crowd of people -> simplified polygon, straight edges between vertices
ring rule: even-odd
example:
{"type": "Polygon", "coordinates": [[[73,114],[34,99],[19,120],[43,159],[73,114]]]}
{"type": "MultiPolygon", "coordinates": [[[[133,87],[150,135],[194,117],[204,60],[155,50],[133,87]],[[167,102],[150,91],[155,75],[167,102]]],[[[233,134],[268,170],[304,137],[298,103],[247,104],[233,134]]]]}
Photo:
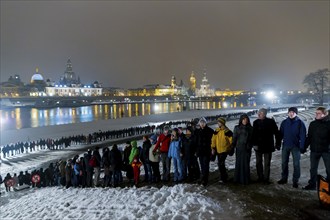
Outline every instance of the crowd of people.
{"type": "MultiPolygon", "coordinates": [[[[185,124],[190,121],[178,121],[163,123],[157,126],[153,125],[140,126],[114,130],[102,131],[101,130],[85,135],[83,134],[64,137],[54,139],[50,138],[44,139],[42,138],[38,140],[28,140],[24,142],[22,141],[14,143],[7,144],[3,146],[0,146],[3,158],[7,158],[11,156],[47,149],[50,150],[60,150],[68,147],[72,145],[77,145],[97,143],[103,141],[115,139],[119,139],[133,136],[153,133],[163,129],[166,123],[170,126],[175,126],[179,124],[185,124]]],[[[230,113],[222,116],[229,119],[236,118],[242,113],[230,113]]],[[[206,117],[209,121],[215,120],[217,116],[210,116],[206,117]]],[[[251,111],[247,114],[255,114],[255,111],[251,111]]],[[[195,121],[199,119],[192,119],[195,121]]]]}
{"type": "Polygon", "coordinates": [[[307,133],[305,124],[298,116],[298,109],[291,106],[288,110],[288,117],[282,121],[279,128],[273,119],[267,117],[267,109],[263,108],[246,113],[238,113],[195,119],[187,122],[185,128],[177,126],[185,122],[171,122],[150,130],[144,130],[142,146],[138,146],[137,140],[128,141],[122,150],[115,145],[101,149],[97,147],[93,150],[89,150],[80,158],[78,154],[73,158],[58,161],[55,165],[51,163],[47,169],[34,170],[31,174],[27,172],[11,177],[9,172],[3,181],[8,191],[12,185],[8,185],[7,181],[13,179],[15,184],[21,185],[25,184],[34,187],[57,186],[61,185],[67,187],[116,187],[124,184],[123,173],[126,177],[128,184],[139,186],[142,180],[145,184],[195,182],[207,186],[209,182],[210,161],[217,159],[219,169],[219,182],[225,185],[228,181],[228,175],[225,163],[227,156],[235,156],[235,162],[234,183],[247,184],[251,183],[250,170],[250,160],[253,149],[255,151],[256,159],[257,181],[266,184],[270,183],[270,172],[272,153],[276,150],[281,150],[282,158],[282,177],[277,184],[286,184],[288,180],[288,160],[292,153],[294,169],[292,180],[292,187],[298,188],[300,173],[300,154],[305,153],[309,145],[311,150],[310,159],[311,166],[309,184],[302,189],[311,190],[316,189],[316,176],[320,158],[324,160],[328,181],[330,177],[330,120],[327,110],[322,107],[317,108],[315,120],[311,122],[307,133]],[[232,132],[226,125],[227,120],[233,118],[240,118],[232,132]],[[206,122],[216,120],[218,127],[213,130],[206,122]],[[257,113],[258,117],[251,125],[250,116],[257,113]],[[144,175],[140,176],[141,166],[144,170],[144,175]],[[173,175],[171,175],[171,167],[173,167],[173,175]],[[163,167],[160,173],[160,163],[163,167]],[[36,174],[39,178],[33,178],[36,174]],[[102,180],[100,177],[103,170],[102,180]]]}

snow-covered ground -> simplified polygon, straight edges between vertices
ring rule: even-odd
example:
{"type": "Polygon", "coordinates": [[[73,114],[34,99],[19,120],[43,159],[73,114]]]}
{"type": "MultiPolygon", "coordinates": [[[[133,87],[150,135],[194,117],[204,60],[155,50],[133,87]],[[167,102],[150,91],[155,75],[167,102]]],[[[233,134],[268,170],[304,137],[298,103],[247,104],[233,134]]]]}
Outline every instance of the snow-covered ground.
{"type": "MultiPolygon", "coordinates": [[[[2,194],[0,199],[0,219],[7,219],[244,219],[306,219],[313,218],[330,219],[330,212],[319,208],[317,195],[316,191],[302,191],[301,186],[307,184],[309,177],[309,153],[302,155],[301,162],[300,190],[292,188],[291,184],[279,185],[275,182],[280,179],[281,169],[281,151],[276,151],[273,155],[271,169],[271,180],[275,183],[268,185],[253,183],[247,186],[236,185],[232,183],[220,186],[217,181],[219,176],[216,162],[211,162],[210,185],[205,188],[195,184],[180,184],[172,186],[146,186],[139,188],[71,188],[67,189],[59,187],[40,188],[2,194]]],[[[157,123],[172,120],[189,120],[196,117],[220,114],[219,110],[215,111],[199,111],[146,116],[142,117],[117,119],[110,122],[83,123],[71,125],[53,126],[40,129],[31,129],[16,131],[16,141],[25,139],[27,134],[31,137],[56,137],[71,134],[89,133],[99,129],[104,130],[117,129],[151,123],[157,123]]],[[[46,164],[50,161],[62,158],[66,159],[72,155],[80,153],[79,148],[85,150],[84,146],[74,146],[62,151],[50,151],[46,150],[32,153],[28,155],[20,155],[2,160],[1,174],[9,172],[11,173],[28,170],[32,170],[46,164]]],[[[227,166],[229,173],[229,178],[233,176],[235,156],[227,158],[227,166]]],[[[307,125],[313,118],[314,112],[299,113],[307,125]]],[[[256,180],[255,157],[253,153],[251,160],[251,178],[256,180]]],[[[325,175],[324,165],[321,159],[319,170],[320,174],[325,175]]],[[[237,120],[227,122],[231,130],[237,124],[237,120]]],[[[285,118],[285,114],[274,118],[279,122],[285,118]]],[[[292,161],[290,161],[290,173],[292,177],[292,161]]],[[[8,131],[6,135],[12,132],[8,131]]]]}

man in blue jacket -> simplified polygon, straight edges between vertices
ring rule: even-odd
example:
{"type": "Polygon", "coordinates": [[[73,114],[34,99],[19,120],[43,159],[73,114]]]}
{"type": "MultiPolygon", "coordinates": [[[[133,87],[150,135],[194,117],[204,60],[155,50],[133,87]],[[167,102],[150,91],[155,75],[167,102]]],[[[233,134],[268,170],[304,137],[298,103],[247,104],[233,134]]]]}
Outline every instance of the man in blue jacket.
{"type": "MultiPolygon", "coordinates": [[[[289,170],[288,165],[290,154],[292,154],[294,171],[293,169],[293,178],[292,180],[294,188],[298,188],[298,183],[300,176],[300,151],[304,149],[304,147],[306,136],[306,128],[304,123],[300,119],[297,115],[299,110],[295,107],[290,107],[288,110],[288,116],[281,124],[280,129],[281,139],[283,140],[282,147],[282,171],[281,178],[278,182],[278,184],[286,184],[288,179],[289,170]]],[[[280,151],[280,146],[276,149],[280,151]]]]}

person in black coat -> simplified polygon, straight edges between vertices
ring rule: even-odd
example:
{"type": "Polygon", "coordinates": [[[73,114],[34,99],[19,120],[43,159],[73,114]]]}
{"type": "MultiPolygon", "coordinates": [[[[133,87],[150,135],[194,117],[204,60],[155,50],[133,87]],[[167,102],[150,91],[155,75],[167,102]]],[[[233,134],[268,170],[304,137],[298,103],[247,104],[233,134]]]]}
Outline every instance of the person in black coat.
{"type": "Polygon", "coordinates": [[[122,163],[122,155],[118,148],[117,144],[114,144],[111,150],[109,155],[110,159],[110,168],[112,172],[113,178],[112,177],[113,185],[114,187],[118,186],[120,179],[121,175],[122,163]]]}
{"type": "Polygon", "coordinates": [[[201,168],[202,178],[201,177],[201,182],[205,187],[208,183],[209,171],[209,167],[211,152],[211,143],[212,137],[214,132],[212,128],[208,127],[206,123],[206,119],[202,117],[199,121],[199,124],[200,128],[195,130],[196,140],[197,149],[196,151],[196,155],[199,159],[200,164],[201,168]]]}
{"type": "Polygon", "coordinates": [[[265,184],[269,184],[270,172],[270,166],[272,155],[275,150],[275,144],[276,148],[280,147],[280,134],[276,122],[272,119],[266,117],[268,111],[264,108],[261,108],[258,112],[258,119],[253,122],[253,130],[252,141],[253,145],[256,155],[256,165],[258,177],[258,182],[264,182],[265,184]],[[275,136],[276,142],[273,141],[275,136]],[[262,162],[264,157],[264,163],[262,162]]]}
{"type": "Polygon", "coordinates": [[[99,152],[99,147],[96,147],[94,151],[93,152],[93,156],[91,157],[95,157],[96,161],[96,164],[94,168],[94,186],[99,186],[100,171],[101,161],[101,156],[99,152]]]}
{"type": "Polygon", "coordinates": [[[87,153],[84,154],[84,163],[86,167],[85,169],[86,175],[86,187],[92,187],[93,168],[94,167],[90,166],[89,162],[92,156],[92,152],[89,148],[87,152],[87,153]]]}
{"type": "Polygon", "coordinates": [[[122,167],[123,171],[126,171],[126,176],[130,182],[133,181],[133,171],[132,167],[129,163],[129,158],[132,148],[132,146],[129,140],[128,142],[127,140],[126,144],[123,154],[124,154],[123,157],[123,165],[122,167]]]}
{"type": "Polygon", "coordinates": [[[253,128],[250,123],[250,120],[247,114],[242,114],[239,120],[239,124],[235,126],[233,134],[233,139],[232,144],[236,151],[235,171],[234,178],[234,182],[237,183],[246,184],[244,185],[249,184],[250,180],[250,162],[252,146],[252,138],[253,128]]]}
{"type": "Polygon", "coordinates": [[[316,115],[315,120],[310,123],[308,130],[308,134],[305,143],[305,148],[300,153],[305,153],[309,145],[311,151],[310,156],[310,163],[311,163],[309,184],[302,189],[309,190],[316,190],[317,175],[318,165],[321,158],[322,157],[325,166],[328,182],[330,179],[330,121],[327,115],[327,110],[323,107],[318,107],[316,110],[316,115]]]}
{"type": "Polygon", "coordinates": [[[147,182],[151,183],[152,181],[152,171],[149,159],[149,151],[151,147],[152,146],[148,136],[146,135],[143,136],[143,141],[142,148],[140,156],[141,161],[143,164],[143,165],[145,172],[145,177],[144,181],[147,182]]]}
{"type": "Polygon", "coordinates": [[[19,186],[22,186],[24,183],[24,176],[23,171],[20,171],[20,173],[18,177],[18,181],[20,182],[18,182],[19,186]]]}
{"type": "Polygon", "coordinates": [[[182,136],[182,144],[183,164],[183,174],[187,176],[187,182],[190,182],[199,178],[200,176],[200,170],[196,155],[196,139],[193,133],[193,128],[189,125],[186,129],[186,134],[182,136]]]}

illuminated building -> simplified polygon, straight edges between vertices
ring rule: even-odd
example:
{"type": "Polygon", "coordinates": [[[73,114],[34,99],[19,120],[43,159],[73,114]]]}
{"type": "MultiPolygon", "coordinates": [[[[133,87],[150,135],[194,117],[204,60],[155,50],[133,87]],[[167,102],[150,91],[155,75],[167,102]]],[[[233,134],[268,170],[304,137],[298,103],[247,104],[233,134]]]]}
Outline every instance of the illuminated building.
{"type": "Polygon", "coordinates": [[[30,85],[28,85],[29,89],[30,96],[46,96],[45,92],[44,91],[46,86],[46,82],[45,82],[43,77],[41,73],[39,73],[39,69],[37,67],[36,70],[35,74],[33,74],[31,78],[30,85]]]}
{"type": "Polygon", "coordinates": [[[215,95],[214,91],[215,90],[210,88],[210,83],[209,85],[208,80],[206,76],[206,71],[204,70],[202,82],[200,86],[200,89],[196,89],[196,96],[199,97],[211,97],[215,95]]]}
{"type": "Polygon", "coordinates": [[[72,63],[70,59],[68,59],[65,71],[58,84],[53,84],[50,86],[45,87],[45,91],[48,97],[49,96],[62,96],[66,97],[77,96],[99,96],[103,95],[101,85],[97,81],[90,85],[83,85],[80,83],[80,79],[78,75],[78,78],[74,72],[73,73],[72,63]]]}
{"type": "Polygon", "coordinates": [[[196,89],[196,80],[195,75],[193,70],[190,77],[190,86],[189,91],[190,95],[195,95],[196,89]]]}
{"type": "Polygon", "coordinates": [[[242,90],[230,90],[228,89],[222,90],[219,89],[215,90],[215,96],[235,96],[244,95],[242,94],[246,91],[242,90]]]}
{"type": "Polygon", "coordinates": [[[70,86],[74,84],[74,85],[78,85],[80,84],[80,80],[79,76],[77,79],[75,72],[73,72],[72,63],[70,59],[68,59],[65,72],[64,73],[60,80],[60,84],[70,86]]]}
{"type": "Polygon", "coordinates": [[[37,67],[36,69],[36,73],[32,75],[31,79],[30,83],[31,81],[31,84],[36,83],[43,83],[44,81],[44,80],[43,76],[39,73],[39,69],[37,67]]]}

